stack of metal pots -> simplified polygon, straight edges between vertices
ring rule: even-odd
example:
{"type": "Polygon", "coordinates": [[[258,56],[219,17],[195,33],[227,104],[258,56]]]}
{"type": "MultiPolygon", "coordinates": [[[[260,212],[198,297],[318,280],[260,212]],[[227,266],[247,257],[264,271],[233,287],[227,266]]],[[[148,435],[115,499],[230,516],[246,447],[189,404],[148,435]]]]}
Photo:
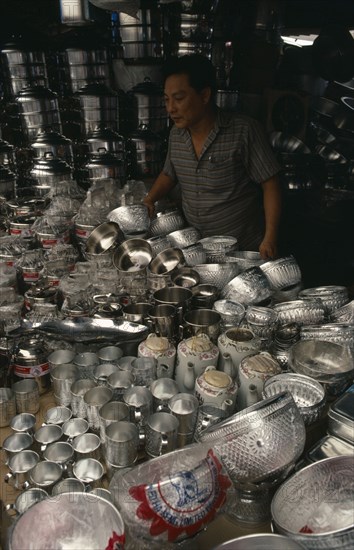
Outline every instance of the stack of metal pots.
{"type": "Polygon", "coordinates": [[[45,55],[43,51],[33,51],[17,47],[16,44],[10,44],[2,50],[1,54],[4,77],[4,85],[5,95],[13,99],[22,89],[31,85],[49,87],[45,55]]]}
{"type": "Polygon", "coordinates": [[[22,89],[16,97],[22,129],[23,132],[29,142],[33,141],[37,136],[38,132],[49,126],[55,131],[60,133],[62,129],[59,107],[58,94],[43,86],[30,86],[22,89]]]}
{"type": "Polygon", "coordinates": [[[151,6],[148,8],[141,7],[137,12],[136,17],[120,12],[119,15],[119,30],[125,59],[130,60],[153,58],[161,58],[163,54],[162,33],[162,20],[161,13],[157,6],[151,6]]]}
{"type": "Polygon", "coordinates": [[[71,93],[75,93],[88,84],[99,83],[110,86],[110,67],[109,63],[108,52],[106,48],[89,49],[75,48],[67,48],[64,53],[64,65],[67,75],[71,93]]]}

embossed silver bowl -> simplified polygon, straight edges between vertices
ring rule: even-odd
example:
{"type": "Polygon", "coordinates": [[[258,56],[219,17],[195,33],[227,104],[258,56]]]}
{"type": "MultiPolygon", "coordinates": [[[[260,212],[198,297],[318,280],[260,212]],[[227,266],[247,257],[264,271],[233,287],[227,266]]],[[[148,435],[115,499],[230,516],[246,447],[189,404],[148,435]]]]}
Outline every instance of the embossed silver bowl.
{"type": "Polygon", "coordinates": [[[216,286],[220,291],[224,288],[226,284],[236,276],[238,272],[238,268],[237,264],[231,263],[214,263],[210,264],[206,263],[207,264],[199,264],[193,267],[199,273],[200,279],[201,284],[208,284],[216,286]]]}
{"type": "Polygon", "coordinates": [[[238,326],[244,317],[246,309],[242,303],[235,302],[228,300],[222,299],[214,302],[213,308],[220,314],[222,323],[225,327],[238,326]]]}
{"type": "Polygon", "coordinates": [[[189,267],[181,267],[175,271],[171,277],[171,279],[174,285],[190,288],[194,287],[200,283],[200,277],[197,271],[189,267]]]}
{"type": "Polygon", "coordinates": [[[113,258],[113,263],[116,268],[122,271],[131,272],[138,272],[144,270],[149,264],[152,258],[152,252],[150,244],[145,239],[130,239],[123,242],[114,253],[113,258]]]}
{"type": "Polygon", "coordinates": [[[155,256],[152,260],[149,267],[150,272],[154,274],[160,275],[168,273],[175,269],[184,265],[185,261],[183,254],[181,250],[182,249],[170,247],[162,251],[155,256]]]}
{"type": "Polygon", "coordinates": [[[296,260],[293,256],[289,256],[270,261],[268,261],[261,265],[260,268],[265,274],[269,282],[271,289],[276,290],[285,289],[301,282],[301,273],[300,268],[296,260]]]}
{"type": "Polygon", "coordinates": [[[113,222],[105,222],[96,227],[90,234],[86,242],[85,249],[88,254],[103,254],[105,253],[124,240],[124,236],[118,224],[113,222]]]}
{"type": "Polygon", "coordinates": [[[171,242],[172,246],[182,249],[195,244],[198,242],[201,236],[199,230],[194,227],[188,227],[172,232],[167,235],[168,238],[171,242]]]}
{"type": "Polygon", "coordinates": [[[304,423],[299,410],[293,398],[289,392],[284,392],[259,402],[231,416],[225,420],[204,430],[199,438],[199,442],[208,442],[222,461],[227,471],[234,483],[257,483],[266,479],[278,477],[292,467],[303,452],[306,437],[304,423]]]}
{"type": "Polygon", "coordinates": [[[229,252],[234,251],[238,249],[238,241],[236,237],[228,236],[211,236],[198,240],[203,247],[206,253],[207,262],[211,263],[224,262],[225,260],[225,255],[229,252]]]}
{"type": "Polygon", "coordinates": [[[326,395],[323,387],[319,382],[308,376],[295,373],[281,373],[268,378],[265,382],[263,392],[263,397],[267,398],[282,392],[286,391],[290,392],[303,418],[305,425],[309,425],[318,420],[322,414],[326,401],[326,395]]]}
{"type": "Polygon", "coordinates": [[[232,252],[227,252],[225,256],[225,260],[228,261],[228,259],[236,260],[239,266],[240,272],[242,272],[249,268],[259,266],[265,263],[265,260],[262,259],[260,253],[255,251],[230,251],[232,252]]]}
{"type": "Polygon", "coordinates": [[[303,300],[299,299],[291,301],[279,303],[274,305],[273,308],[277,315],[277,321],[279,325],[294,323],[301,325],[315,324],[323,322],[325,315],[325,310],[323,305],[319,300],[311,299],[303,300]]]}
{"type": "Polygon", "coordinates": [[[142,204],[134,204],[136,205],[121,206],[108,213],[107,218],[109,221],[117,223],[125,235],[128,234],[131,236],[146,233],[148,232],[150,224],[150,220],[147,207],[142,204]]]}
{"type": "Polygon", "coordinates": [[[154,236],[156,237],[151,237],[146,239],[149,244],[150,244],[153,254],[154,257],[160,252],[166,249],[171,247],[171,243],[169,240],[167,236],[154,236]]]}
{"type": "Polygon", "coordinates": [[[184,228],[186,224],[185,219],[181,211],[176,209],[172,210],[169,210],[156,213],[156,218],[152,219],[150,223],[149,234],[152,236],[164,236],[170,233],[178,230],[184,228]]]}
{"type": "Polygon", "coordinates": [[[272,500],[271,507],[272,520],[276,532],[287,536],[303,545],[307,550],[349,550],[354,547],[354,456],[339,456],[318,461],[298,471],[284,482],[276,492],[272,500]]]}
{"type": "Polygon", "coordinates": [[[272,293],[268,280],[265,275],[259,267],[252,267],[242,272],[228,283],[222,290],[222,297],[231,301],[243,303],[244,305],[259,304],[270,298],[272,293]]]}
{"type": "Polygon", "coordinates": [[[348,290],[346,287],[337,285],[329,285],[325,286],[322,286],[304,289],[300,291],[299,296],[301,298],[309,298],[320,299],[325,309],[326,315],[330,316],[334,311],[348,303],[349,300],[348,295],[348,290]]]}
{"type": "Polygon", "coordinates": [[[201,244],[199,242],[182,249],[183,254],[185,259],[186,265],[192,267],[196,265],[206,263],[206,253],[201,244]]]}
{"type": "Polygon", "coordinates": [[[324,340],[344,345],[348,345],[354,352],[354,324],[334,323],[327,323],[329,324],[303,326],[300,331],[300,336],[302,340],[311,340],[315,339],[324,340]]]}
{"type": "Polygon", "coordinates": [[[353,324],[354,322],[354,300],[353,300],[333,311],[331,315],[331,320],[335,323],[348,323],[353,324]]]}

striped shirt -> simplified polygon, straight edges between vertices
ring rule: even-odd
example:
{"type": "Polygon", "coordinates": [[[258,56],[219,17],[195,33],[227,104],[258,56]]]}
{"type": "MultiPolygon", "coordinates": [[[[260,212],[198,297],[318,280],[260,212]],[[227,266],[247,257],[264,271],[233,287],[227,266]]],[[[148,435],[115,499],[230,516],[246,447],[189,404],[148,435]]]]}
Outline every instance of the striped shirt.
{"type": "Polygon", "coordinates": [[[199,229],[203,237],[214,235],[231,235],[237,237],[240,250],[257,250],[264,234],[264,217],[261,184],[281,170],[261,126],[257,121],[242,115],[223,112],[218,109],[215,124],[204,145],[199,160],[196,156],[189,131],[185,129],[171,128],[168,150],[163,172],[180,184],[184,214],[189,224],[199,229]]]}

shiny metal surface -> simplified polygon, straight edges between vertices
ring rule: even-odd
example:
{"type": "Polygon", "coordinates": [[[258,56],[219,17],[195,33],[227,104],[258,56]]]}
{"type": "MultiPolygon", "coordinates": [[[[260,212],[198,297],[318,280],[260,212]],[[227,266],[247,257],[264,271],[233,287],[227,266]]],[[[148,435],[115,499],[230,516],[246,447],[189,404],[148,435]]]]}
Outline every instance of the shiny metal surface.
{"type": "Polygon", "coordinates": [[[143,270],[148,266],[152,259],[152,250],[150,245],[145,239],[129,239],[120,244],[114,253],[113,258],[113,263],[116,268],[122,271],[131,272],[138,272],[143,270]]]}
{"type": "Polygon", "coordinates": [[[85,247],[87,252],[90,254],[101,254],[107,251],[112,248],[116,245],[123,240],[122,232],[118,224],[111,221],[112,222],[106,222],[101,224],[94,229],[89,236],[86,241],[85,247]]]}

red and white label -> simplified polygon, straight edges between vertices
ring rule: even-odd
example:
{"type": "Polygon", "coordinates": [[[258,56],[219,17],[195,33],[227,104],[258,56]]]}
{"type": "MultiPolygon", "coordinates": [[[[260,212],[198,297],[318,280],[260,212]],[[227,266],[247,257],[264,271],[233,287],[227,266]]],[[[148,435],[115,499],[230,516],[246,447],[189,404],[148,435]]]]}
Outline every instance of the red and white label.
{"type": "Polygon", "coordinates": [[[38,365],[26,366],[14,364],[13,366],[15,375],[16,375],[22,378],[32,378],[40,376],[43,376],[49,372],[49,363],[44,363],[38,365]]]}

